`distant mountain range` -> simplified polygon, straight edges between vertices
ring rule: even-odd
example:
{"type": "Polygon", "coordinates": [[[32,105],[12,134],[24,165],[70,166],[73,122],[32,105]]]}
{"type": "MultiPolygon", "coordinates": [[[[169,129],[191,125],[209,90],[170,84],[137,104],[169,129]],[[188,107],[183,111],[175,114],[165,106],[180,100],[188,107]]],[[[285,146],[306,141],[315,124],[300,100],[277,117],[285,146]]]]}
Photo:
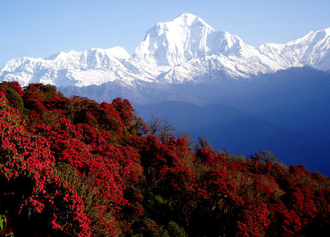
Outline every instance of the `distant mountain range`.
{"type": "Polygon", "coordinates": [[[330,73],[307,66],[299,68],[291,68],[272,73],[253,76],[249,79],[234,80],[230,78],[220,79],[217,84],[207,83],[195,83],[189,82],[178,84],[151,83],[145,82],[134,86],[123,85],[117,82],[109,82],[99,86],[94,85],[85,87],[67,86],[58,87],[60,91],[67,95],[79,95],[99,101],[110,101],[117,96],[129,99],[137,110],[138,115],[147,121],[153,116],[169,120],[177,129],[178,134],[182,130],[190,132],[197,141],[197,136],[202,136],[209,140],[215,149],[225,149],[230,153],[249,155],[264,148],[275,153],[286,165],[295,164],[302,164],[311,171],[318,171],[330,177],[330,73]]]}
{"type": "Polygon", "coordinates": [[[250,80],[223,80],[220,85],[201,83],[196,86],[188,84],[173,85],[162,90],[154,89],[153,94],[147,92],[143,95],[155,103],[140,105],[134,105],[139,115],[147,121],[153,116],[169,120],[177,129],[178,134],[182,130],[190,132],[196,140],[199,135],[209,140],[215,149],[225,149],[228,153],[242,154],[248,156],[259,150],[264,149],[274,152],[286,165],[295,164],[301,164],[311,171],[318,171],[330,177],[330,125],[329,121],[330,115],[330,74],[307,66],[300,68],[293,68],[255,77],[250,80]],[[158,98],[167,98],[166,102],[158,98]]]}
{"type": "Polygon", "coordinates": [[[157,24],[147,31],[145,39],[136,49],[134,54],[130,55],[121,47],[106,49],[91,49],[81,52],[71,51],[67,53],[62,52],[44,59],[28,57],[10,60],[0,71],[0,81],[18,81],[23,86],[33,83],[42,83],[55,85],[67,96],[75,95],[84,96],[97,101],[110,101],[117,97],[128,98],[137,110],[138,115],[147,120],[153,115],[157,117],[168,118],[178,130],[186,130],[195,137],[202,136],[210,140],[216,150],[225,148],[229,153],[245,154],[249,155],[262,149],[270,150],[280,157],[285,164],[303,164],[311,171],[317,170],[330,177],[330,28],[310,33],[299,39],[283,44],[264,44],[257,48],[247,45],[239,37],[226,32],[216,31],[199,17],[188,13],[184,13],[171,21],[157,24]]]}
{"type": "Polygon", "coordinates": [[[0,81],[18,81],[24,86],[30,83],[39,83],[52,84],[58,86],[78,86],[101,85],[107,82],[113,82],[134,87],[138,84],[147,82],[158,83],[173,83],[178,84],[189,81],[196,83],[202,82],[215,83],[224,78],[246,78],[263,73],[269,73],[293,67],[311,66],[321,70],[330,70],[330,28],[310,33],[299,39],[283,44],[265,44],[257,48],[247,45],[237,36],[224,31],[217,31],[197,16],[188,13],[184,13],[171,21],[159,23],[147,31],[145,38],[136,49],[132,57],[121,47],[106,49],[89,49],[82,52],[71,51],[67,53],[63,52],[56,54],[44,59],[27,57],[9,60],[0,72],[0,81]]]}

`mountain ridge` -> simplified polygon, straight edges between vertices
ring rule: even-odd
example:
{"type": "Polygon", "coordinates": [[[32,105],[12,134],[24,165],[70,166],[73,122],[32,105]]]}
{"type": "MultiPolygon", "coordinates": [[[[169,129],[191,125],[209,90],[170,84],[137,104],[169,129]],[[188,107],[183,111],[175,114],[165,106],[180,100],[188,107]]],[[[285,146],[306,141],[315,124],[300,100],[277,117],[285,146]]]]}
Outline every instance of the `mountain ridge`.
{"type": "Polygon", "coordinates": [[[282,44],[276,44],[272,43],[264,44],[257,48],[246,44],[242,39],[225,31],[217,31],[198,16],[188,13],[184,13],[170,21],[158,23],[147,31],[145,38],[137,47],[133,55],[129,55],[124,49],[119,46],[107,49],[98,49],[92,48],[79,52],[72,50],[66,53],[61,52],[44,59],[27,57],[9,60],[5,66],[0,70],[0,81],[17,81],[24,86],[28,84],[37,82],[59,86],[81,86],[97,85],[118,80],[127,85],[133,85],[140,82],[173,83],[179,84],[190,81],[197,83],[202,82],[215,82],[223,78],[249,78],[260,73],[271,73],[292,67],[300,67],[308,65],[324,71],[330,70],[330,28],[309,33],[301,38],[282,44]]]}
{"type": "Polygon", "coordinates": [[[191,81],[196,83],[208,81],[215,82],[222,78],[249,78],[260,73],[270,73],[291,67],[301,67],[305,65],[309,65],[321,70],[330,70],[330,28],[314,32],[311,32],[299,39],[282,44],[264,44],[257,48],[244,43],[242,39],[225,31],[217,31],[198,16],[188,13],[184,13],[170,21],[158,23],[147,31],[145,38],[137,48],[132,56],[119,46],[107,49],[97,49],[93,48],[79,52],[72,50],[66,53],[61,52],[44,59],[27,57],[9,60],[0,72],[0,81],[17,81],[24,86],[28,84],[37,82],[59,86],[79,86],[100,85],[104,83],[119,80],[128,85],[133,85],[139,82],[180,83],[191,81]]]}

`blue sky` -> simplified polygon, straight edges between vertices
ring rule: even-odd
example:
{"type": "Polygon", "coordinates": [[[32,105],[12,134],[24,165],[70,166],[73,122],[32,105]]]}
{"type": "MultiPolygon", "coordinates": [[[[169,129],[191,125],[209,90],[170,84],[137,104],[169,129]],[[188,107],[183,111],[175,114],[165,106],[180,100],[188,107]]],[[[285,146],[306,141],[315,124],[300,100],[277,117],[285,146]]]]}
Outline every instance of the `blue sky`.
{"type": "Polygon", "coordinates": [[[156,1],[142,0],[138,1],[118,0],[55,0],[51,1],[43,0],[0,0],[0,68],[8,61],[13,58],[27,56],[43,58],[58,52],[73,50],[81,51],[92,47],[97,48],[108,48],[122,45],[131,55],[139,43],[144,39],[145,32],[158,22],[169,21],[184,12],[188,12],[199,16],[217,30],[235,34],[242,38],[245,43],[255,46],[268,42],[283,43],[300,37],[310,32],[330,27],[330,0],[249,0],[233,1],[211,0],[170,0],[156,1]]]}

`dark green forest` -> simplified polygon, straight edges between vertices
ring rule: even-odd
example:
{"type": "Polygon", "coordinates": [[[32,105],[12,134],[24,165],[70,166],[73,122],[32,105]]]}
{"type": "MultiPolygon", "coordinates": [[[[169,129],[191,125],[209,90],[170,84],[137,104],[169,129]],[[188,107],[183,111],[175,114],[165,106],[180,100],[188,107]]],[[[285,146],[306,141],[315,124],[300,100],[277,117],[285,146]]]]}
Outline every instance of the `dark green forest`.
{"type": "Polygon", "coordinates": [[[0,90],[0,236],[7,236],[162,236],[180,237],[189,236],[326,236],[330,231],[330,179],[320,173],[311,173],[302,166],[297,165],[285,166],[269,151],[261,150],[249,156],[229,154],[224,151],[215,151],[207,139],[200,137],[196,143],[186,132],[174,137],[174,129],[169,122],[155,118],[146,122],[141,119],[128,100],[116,97],[111,103],[99,103],[87,98],[75,96],[67,99],[54,85],[32,84],[23,88],[16,82],[1,82],[0,90]]]}

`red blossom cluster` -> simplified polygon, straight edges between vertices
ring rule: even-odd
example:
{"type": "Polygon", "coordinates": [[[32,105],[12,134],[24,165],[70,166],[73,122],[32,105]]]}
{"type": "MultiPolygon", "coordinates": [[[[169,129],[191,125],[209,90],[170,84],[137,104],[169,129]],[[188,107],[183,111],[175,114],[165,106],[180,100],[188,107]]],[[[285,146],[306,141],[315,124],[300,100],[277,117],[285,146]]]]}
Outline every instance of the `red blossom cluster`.
{"type": "Polygon", "coordinates": [[[244,156],[232,155],[222,151],[215,152],[206,139],[200,138],[196,150],[192,149],[184,138],[170,137],[161,141],[149,132],[147,125],[139,118],[128,100],[117,98],[111,103],[104,102],[100,104],[87,98],[75,96],[67,98],[50,85],[32,84],[22,89],[17,82],[1,82],[0,90],[0,236],[33,236],[298,236],[320,236],[330,230],[330,179],[318,173],[311,174],[303,166],[293,166],[287,167],[275,161],[271,153],[263,151],[252,155],[250,159],[244,156]]]}

